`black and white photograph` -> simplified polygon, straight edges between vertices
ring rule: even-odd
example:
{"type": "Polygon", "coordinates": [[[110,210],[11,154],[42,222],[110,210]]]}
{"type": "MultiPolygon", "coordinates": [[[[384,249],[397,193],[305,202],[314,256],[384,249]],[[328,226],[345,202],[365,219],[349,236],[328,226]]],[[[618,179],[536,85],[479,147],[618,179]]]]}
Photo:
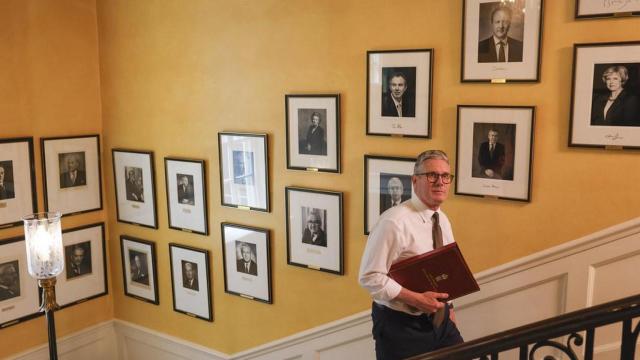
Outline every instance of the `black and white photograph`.
{"type": "Polygon", "coordinates": [[[168,215],[169,219],[169,228],[204,235],[208,235],[209,231],[207,206],[208,202],[207,198],[205,164],[204,160],[164,157],[168,215]]]}
{"type": "Polygon", "coordinates": [[[530,202],[531,193],[533,138],[533,130],[535,114],[535,108],[530,106],[498,106],[476,105],[458,105],[458,128],[455,194],[530,202]]]}
{"type": "Polygon", "coordinates": [[[64,249],[65,261],[66,279],[68,280],[90,274],[92,273],[91,241],[86,241],[65,246],[64,249]]]}
{"type": "Polygon", "coordinates": [[[270,230],[224,222],[221,225],[224,270],[225,292],[248,299],[266,303],[272,303],[270,245],[270,230]]]}
{"type": "Polygon", "coordinates": [[[613,17],[617,18],[623,16],[640,16],[640,1],[636,0],[576,0],[575,11],[575,19],[609,18],[613,17]]]}
{"type": "Polygon", "coordinates": [[[302,94],[285,95],[287,142],[287,168],[294,170],[334,172],[340,172],[340,98],[339,94],[310,95],[302,94]]]}
{"type": "Polygon", "coordinates": [[[433,49],[367,51],[367,135],[400,136],[424,138],[431,138],[431,119],[433,56],[433,49]]]}
{"type": "Polygon", "coordinates": [[[569,146],[610,148],[608,149],[640,148],[640,42],[624,42],[620,43],[574,44],[573,86],[571,108],[571,124],[569,138],[569,146]]]}
{"type": "Polygon", "coordinates": [[[364,233],[368,235],[371,230],[376,223],[383,212],[400,203],[411,198],[413,193],[412,186],[411,177],[413,173],[415,158],[383,156],[365,155],[364,160],[365,195],[364,204],[365,221],[364,226],[364,233]]]}
{"type": "Polygon", "coordinates": [[[223,206],[228,206],[242,209],[269,212],[269,198],[267,140],[267,134],[240,133],[220,132],[218,138],[220,165],[221,202],[223,206]]]}
{"type": "Polygon", "coordinates": [[[25,241],[23,236],[9,239],[0,240],[0,330],[43,314],[39,312],[39,295],[38,286],[35,278],[31,277],[28,272],[25,241]]]}
{"type": "Polygon", "coordinates": [[[331,191],[294,187],[287,186],[285,190],[286,203],[287,245],[287,263],[290,265],[342,275],[344,271],[343,264],[343,252],[342,193],[331,191]]]}
{"type": "Polygon", "coordinates": [[[212,302],[210,277],[209,254],[208,250],[191,247],[170,242],[169,247],[171,271],[173,303],[174,311],[186,314],[193,317],[212,322],[213,321],[212,302]]]}
{"type": "Polygon", "coordinates": [[[45,210],[55,209],[64,215],[68,215],[98,210],[102,209],[100,143],[99,134],[82,136],[47,138],[41,138],[42,163],[44,178],[45,210]]]}
{"type": "Polygon", "coordinates": [[[115,187],[117,218],[119,222],[134,224],[156,229],[158,228],[156,205],[155,172],[153,152],[137,150],[117,149],[112,149],[113,172],[115,187]]]}
{"type": "Polygon", "coordinates": [[[65,275],[58,276],[56,286],[56,297],[58,304],[62,307],[68,307],[84,301],[106,295],[108,291],[104,229],[104,223],[98,223],[62,230],[62,237],[65,259],[65,275]]]}
{"type": "Polygon", "coordinates": [[[120,241],[124,289],[125,295],[129,296],[142,301],[158,305],[159,303],[157,273],[157,266],[156,247],[154,242],[133,237],[126,235],[120,235],[120,241]]]}
{"type": "Polygon", "coordinates": [[[496,83],[533,81],[539,81],[541,29],[543,0],[516,0],[507,2],[495,0],[465,0],[463,14],[462,66],[461,81],[466,82],[492,82],[496,83]]]}
{"type": "Polygon", "coordinates": [[[23,225],[22,217],[26,214],[34,213],[38,211],[34,160],[33,138],[29,137],[23,138],[8,138],[0,139],[0,229],[23,225]]]}
{"type": "Polygon", "coordinates": [[[0,161],[0,200],[6,200],[15,199],[14,178],[13,174],[14,172],[13,165],[13,161],[9,160],[4,161],[0,161]]]}

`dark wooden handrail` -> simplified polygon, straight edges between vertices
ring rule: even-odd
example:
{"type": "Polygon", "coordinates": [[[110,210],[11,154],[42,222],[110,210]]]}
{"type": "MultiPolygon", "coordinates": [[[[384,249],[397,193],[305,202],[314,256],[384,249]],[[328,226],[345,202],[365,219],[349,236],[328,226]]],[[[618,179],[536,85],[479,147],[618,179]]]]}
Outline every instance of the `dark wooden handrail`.
{"type": "MultiPolygon", "coordinates": [[[[587,330],[587,344],[591,349],[585,347],[585,359],[593,357],[593,330],[598,327],[618,322],[623,322],[623,337],[627,332],[630,337],[625,345],[635,350],[640,324],[631,332],[631,319],[640,316],[640,294],[618,300],[568,313],[552,318],[533,323],[450,347],[413,357],[412,360],[428,360],[453,359],[458,360],[490,357],[497,360],[499,352],[520,348],[520,359],[527,359],[526,354],[527,346],[587,330]]],[[[582,343],[582,337],[577,335],[578,341],[574,336],[573,343],[579,347],[582,343]]],[[[620,359],[624,359],[625,338],[622,342],[623,351],[620,359]]],[[[632,354],[630,359],[634,359],[632,354]]]]}

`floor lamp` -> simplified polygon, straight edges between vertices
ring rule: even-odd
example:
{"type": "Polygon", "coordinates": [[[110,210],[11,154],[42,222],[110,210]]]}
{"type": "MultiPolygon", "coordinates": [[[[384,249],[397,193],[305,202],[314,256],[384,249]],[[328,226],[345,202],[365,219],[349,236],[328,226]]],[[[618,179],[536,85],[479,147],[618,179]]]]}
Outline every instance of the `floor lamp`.
{"type": "Polygon", "coordinates": [[[55,297],[55,290],[56,278],[62,271],[64,267],[64,258],[61,229],[60,212],[46,212],[28,215],[23,218],[28,268],[29,274],[38,281],[38,285],[42,288],[42,303],[39,311],[45,312],[48,332],[49,350],[50,360],[58,360],[56,341],[54,312],[58,307],[55,297]]]}

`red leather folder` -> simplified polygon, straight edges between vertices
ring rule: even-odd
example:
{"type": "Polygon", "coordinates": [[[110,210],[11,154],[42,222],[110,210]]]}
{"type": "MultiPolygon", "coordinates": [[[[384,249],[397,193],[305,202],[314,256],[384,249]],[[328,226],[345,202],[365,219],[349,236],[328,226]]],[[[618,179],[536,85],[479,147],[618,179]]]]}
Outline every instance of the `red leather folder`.
{"type": "Polygon", "coordinates": [[[456,243],[452,243],[432,251],[403,260],[392,265],[388,274],[393,279],[405,288],[417,292],[430,291],[448,293],[450,297],[446,300],[452,300],[479,290],[478,285],[462,255],[456,243]]]}

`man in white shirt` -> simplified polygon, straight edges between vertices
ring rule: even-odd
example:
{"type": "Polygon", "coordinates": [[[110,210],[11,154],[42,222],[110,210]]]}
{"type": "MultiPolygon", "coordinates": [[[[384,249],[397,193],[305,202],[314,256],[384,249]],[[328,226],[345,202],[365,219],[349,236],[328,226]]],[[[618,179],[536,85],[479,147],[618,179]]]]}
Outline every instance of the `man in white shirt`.
{"type": "Polygon", "coordinates": [[[455,318],[449,305],[444,302],[449,294],[431,292],[417,293],[404,288],[387,275],[391,265],[404,259],[431,251],[437,246],[431,232],[439,225],[441,232],[441,240],[444,245],[454,242],[451,225],[445,214],[441,211],[440,206],[446,199],[453,176],[450,172],[450,167],[447,155],[440,150],[428,150],[419,155],[414,167],[412,181],[415,197],[385,212],[371,231],[362,259],[359,276],[359,282],[371,295],[374,300],[372,307],[373,335],[376,345],[377,360],[401,359],[463,342],[454,322],[455,318]],[[439,310],[444,317],[437,321],[433,318],[439,310]]]}
{"type": "Polygon", "coordinates": [[[512,18],[512,10],[510,6],[498,5],[492,10],[490,18],[492,32],[492,36],[479,42],[478,45],[478,63],[497,62],[522,62],[523,50],[523,43],[513,38],[508,36],[512,18]]]}

